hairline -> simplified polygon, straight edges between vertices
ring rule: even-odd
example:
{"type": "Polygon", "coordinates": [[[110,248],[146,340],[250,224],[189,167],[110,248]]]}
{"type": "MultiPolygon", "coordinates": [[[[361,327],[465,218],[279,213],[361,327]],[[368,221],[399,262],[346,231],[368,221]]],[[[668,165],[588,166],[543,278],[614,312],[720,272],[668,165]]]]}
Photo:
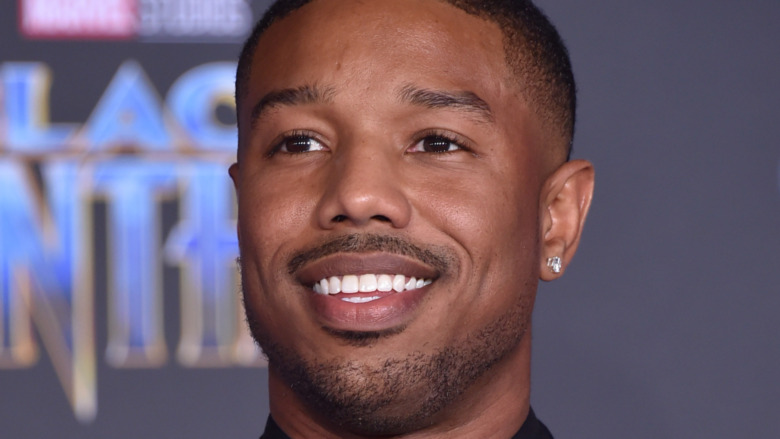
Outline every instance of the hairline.
{"type": "MultiPolygon", "coordinates": [[[[539,118],[543,126],[552,134],[556,144],[555,149],[564,148],[564,160],[568,160],[571,154],[573,142],[576,113],[576,87],[567,50],[555,28],[547,17],[531,1],[525,2],[535,8],[552,31],[552,35],[545,35],[549,39],[556,39],[564,57],[564,69],[569,77],[561,78],[556,69],[541,64],[550,63],[550,53],[553,49],[535,47],[531,38],[534,31],[529,29],[528,23],[510,23],[515,17],[497,17],[489,11],[473,5],[466,0],[437,0],[497,26],[502,35],[502,43],[504,54],[504,63],[524,99],[539,118]],[[563,93],[569,109],[564,109],[562,104],[549,102],[560,99],[563,93]],[[545,89],[544,83],[561,79],[570,83],[550,85],[545,89]],[[525,56],[516,57],[517,53],[525,56]]],[[[279,13],[273,11],[281,2],[276,0],[257,23],[242,49],[236,76],[236,100],[237,108],[246,96],[253,63],[260,40],[267,30],[275,23],[282,20],[299,9],[316,0],[290,0],[286,2],[286,8],[279,13]]]]}

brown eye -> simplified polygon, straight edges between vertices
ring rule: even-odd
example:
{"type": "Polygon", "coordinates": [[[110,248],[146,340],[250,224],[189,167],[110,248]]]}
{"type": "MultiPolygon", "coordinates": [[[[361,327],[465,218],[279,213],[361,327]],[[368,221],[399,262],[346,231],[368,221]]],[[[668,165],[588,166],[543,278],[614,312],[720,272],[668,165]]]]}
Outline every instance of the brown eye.
{"type": "Polygon", "coordinates": [[[279,145],[279,151],[289,153],[303,153],[313,151],[317,151],[325,149],[323,145],[320,142],[309,136],[303,135],[296,135],[285,138],[279,145]]]}
{"type": "Polygon", "coordinates": [[[445,152],[450,149],[451,143],[446,139],[438,137],[434,137],[430,138],[423,139],[423,150],[430,152],[445,152]]]}
{"type": "Polygon", "coordinates": [[[446,137],[438,135],[433,135],[431,136],[427,136],[422,139],[409,150],[409,152],[417,152],[440,153],[452,152],[463,149],[457,142],[446,137]]]}

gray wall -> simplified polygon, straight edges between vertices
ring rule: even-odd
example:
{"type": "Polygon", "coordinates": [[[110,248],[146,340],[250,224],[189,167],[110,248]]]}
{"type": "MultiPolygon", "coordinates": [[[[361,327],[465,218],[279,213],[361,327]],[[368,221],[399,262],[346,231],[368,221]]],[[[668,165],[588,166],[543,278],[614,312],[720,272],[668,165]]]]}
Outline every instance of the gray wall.
{"type": "Polygon", "coordinates": [[[541,288],[535,319],[533,399],[538,412],[560,437],[703,438],[780,438],[780,325],[776,316],[780,305],[780,199],[778,171],[780,160],[780,25],[780,1],[620,1],[593,2],[549,1],[539,2],[558,25],[570,48],[580,88],[580,115],[575,155],[593,160],[597,170],[597,194],[581,249],[565,279],[541,288]]]}
{"type": "MultiPolygon", "coordinates": [[[[780,306],[780,161],[780,25],[780,3],[775,0],[603,1],[539,0],[569,45],[581,93],[575,156],[592,160],[597,168],[596,198],[579,253],[562,280],[541,286],[534,319],[533,406],[558,438],[780,438],[780,324],[775,317],[780,306]]],[[[113,369],[98,356],[99,410],[96,421],[85,426],[76,422],[45,353],[33,369],[0,371],[0,437],[198,438],[259,436],[267,413],[265,369],[186,369],[173,362],[155,370],[113,369]]],[[[119,64],[130,57],[140,61],[161,93],[185,70],[210,60],[234,60],[238,45],[171,45],[29,42],[17,37],[14,2],[5,2],[0,11],[0,61],[35,60],[48,62],[55,75],[52,91],[52,120],[84,122],[119,64]]],[[[178,305],[172,293],[164,299],[172,310],[178,305]]],[[[167,322],[173,346],[177,325],[167,322]]],[[[97,313],[107,300],[97,291],[97,313]]],[[[105,335],[98,332],[98,349],[104,349],[105,335]]],[[[98,314],[98,329],[106,324],[98,314]]]]}

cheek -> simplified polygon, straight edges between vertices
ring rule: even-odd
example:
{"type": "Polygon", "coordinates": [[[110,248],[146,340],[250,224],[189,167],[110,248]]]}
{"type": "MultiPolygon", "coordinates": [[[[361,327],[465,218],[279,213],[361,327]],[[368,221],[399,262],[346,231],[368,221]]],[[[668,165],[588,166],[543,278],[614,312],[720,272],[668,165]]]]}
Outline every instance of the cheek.
{"type": "MultiPolygon", "coordinates": [[[[430,189],[418,192],[421,216],[427,217],[434,227],[456,242],[463,261],[460,283],[466,287],[458,303],[467,304],[473,310],[482,309],[490,315],[516,303],[518,299],[526,300],[533,295],[538,275],[538,186],[517,176],[517,172],[509,175],[505,173],[496,174],[486,173],[481,175],[454,179],[438,186],[439,190],[430,189]]],[[[463,318],[477,318],[482,313],[474,312],[463,318]]]]}
{"type": "Polygon", "coordinates": [[[248,245],[259,247],[255,250],[265,253],[282,242],[288,241],[311,222],[311,210],[314,203],[304,178],[276,178],[272,175],[261,177],[262,172],[257,172],[242,181],[239,187],[239,223],[242,241],[248,245]]]}
{"type": "Polygon", "coordinates": [[[292,287],[290,279],[286,276],[288,256],[306,237],[305,232],[311,221],[311,198],[300,182],[267,177],[263,178],[251,176],[242,180],[239,186],[239,207],[238,218],[244,292],[250,297],[252,302],[281,301],[289,300],[290,295],[271,294],[276,290],[292,287]]]}
{"type": "Polygon", "coordinates": [[[441,229],[461,243],[467,252],[486,257],[491,254],[502,253],[510,254],[522,247],[526,247],[537,240],[538,204],[538,197],[535,185],[518,178],[509,179],[505,174],[488,174],[488,176],[470,177],[441,181],[434,187],[416,192],[419,199],[416,203],[423,216],[428,216],[441,229]]]}
{"type": "Polygon", "coordinates": [[[296,190],[295,182],[283,183],[280,179],[258,178],[245,178],[239,187],[239,226],[243,292],[250,315],[254,320],[255,337],[259,334],[280,342],[297,333],[289,328],[279,332],[278,328],[286,328],[289,321],[305,322],[305,306],[297,299],[300,286],[292,283],[287,274],[286,266],[291,252],[305,237],[304,231],[309,223],[310,213],[306,191],[296,190]]]}

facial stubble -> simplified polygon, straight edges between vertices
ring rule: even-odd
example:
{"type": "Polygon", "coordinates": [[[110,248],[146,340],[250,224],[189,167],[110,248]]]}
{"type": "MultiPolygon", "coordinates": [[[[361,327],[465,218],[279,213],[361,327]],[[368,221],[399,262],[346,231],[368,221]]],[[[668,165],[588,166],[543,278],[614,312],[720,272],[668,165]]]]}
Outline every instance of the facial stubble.
{"type": "MultiPolygon", "coordinates": [[[[314,358],[305,358],[292,348],[278,343],[253,308],[250,292],[243,291],[247,319],[252,335],[267,356],[270,370],[275,371],[312,413],[319,414],[322,420],[344,430],[363,435],[397,435],[425,429],[435,423],[437,417],[482,376],[516,349],[527,332],[534,298],[527,291],[535,291],[536,285],[527,284],[517,290],[515,302],[496,318],[462,336],[449,345],[429,352],[414,352],[403,354],[388,352],[382,360],[358,360],[335,357],[325,360],[314,358]]],[[[324,331],[344,344],[352,346],[356,350],[373,348],[385,340],[403,333],[404,327],[385,332],[324,331]]],[[[421,347],[426,340],[420,340],[421,347]]]]}

